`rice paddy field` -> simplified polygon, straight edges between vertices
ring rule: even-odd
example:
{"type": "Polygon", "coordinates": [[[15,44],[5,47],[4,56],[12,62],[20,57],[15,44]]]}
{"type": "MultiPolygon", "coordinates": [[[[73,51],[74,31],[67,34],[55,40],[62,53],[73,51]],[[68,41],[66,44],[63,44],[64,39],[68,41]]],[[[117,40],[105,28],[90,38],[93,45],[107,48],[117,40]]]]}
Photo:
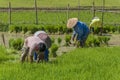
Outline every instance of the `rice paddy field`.
{"type": "MultiPolygon", "coordinates": [[[[7,47],[3,46],[3,41],[1,36],[0,38],[0,80],[120,80],[120,76],[119,78],[120,72],[120,40],[119,42],[120,37],[119,33],[110,33],[110,35],[114,35],[109,43],[112,44],[114,43],[119,45],[115,46],[117,45],[112,46],[90,47],[83,48],[67,47],[61,47],[63,48],[58,51],[61,55],[54,58],[53,58],[50,53],[50,61],[36,64],[35,62],[31,63],[29,62],[21,63],[20,60],[21,51],[18,51],[8,48],[9,42],[8,42],[11,37],[18,38],[20,37],[24,39],[26,34],[18,33],[8,33],[6,29],[4,33],[1,28],[5,25],[7,25],[7,30],[9,26],[9,20],[10,14],[9,16],[9,11],[5,11],[1,9],[4,8],[8,8],[8,3],[11,2],[11,7],[14,8],[33,8],[34,6],[34,0],[0,0],[0,36],[1,34],[2,33],[6,34],[5,35],[5,39],[7,44],[7,47]]],[[[91,8],[91,10],[68,10],[70,11],[64,10],[58,10],[54,11],[46,10],[38,10],[38,24],[41,25],[46,26],[50,25],[55,26],[62,26],[66,27],[66,23],[69,17],[78,17],[80,21],[84,22],[88,25],[90,24],[92,17],[93,19],[93,13],[91,8]]],[[[37,0],[37,6],[43,8],[66,8],[69,3],[71,8],[72,7],[78,7],[78,5],[83,6],[89,6],[92,8],[92,2],[94,1],[95,2],[95,6],[102,6],[103,4],[102,0],[52,0],[37,0]]],[[[105,0],[105,6],[113,9],[113,12],[107,11],[104,12],[104,24],[110,26],[120,26],[120,10],[119,12],[120,4],[120,0],[105,0]],[[119,11],[114,11],[115,8],[119,9],[117,10],[119,11]]],[[[35,16],[35,12],[34,10],[30,10],[14,11],[14,9],[11,13],[11,24],[14,25],[24,25],[24,24],[29,26],[35,25],[35,20],[36,20],[35,16]]],[[[65,36],[65,34],[59,35],[52,34],[49,36],[51,36],[57,39],[57,38],[61,37],[63,40],[65,36]]],[[[101,20],[102,18],[102,13],[100,10],[96,10],[96,16],[98,16],[101,20]]]]}
{"type": "MultiPolygon", "coordinates": [[[[78,7],[79,5],[82,6],[89,6],[90,10],[68,10],[70,11],[65,10],[61,10],[57,9],[56,11],[52,10],[38,10],[38,22],[40,25],[45,24],[51,24],[56,25],[61,24],[59,25],[66,24],[67,19],[73,17],[77,17],[82,21],[89,25],[93,17],[92,4],[93,1],[95,2],[95,6],[102,6],[103,1],[101,0],[94,1],[95,0],[90,0],[85,1],[81,0],[73,1],[75,0],[66,0],[62,1],[56,0],[37,0],[37,7],[40,8],[47,8],[51,7],[54,8],[58,7],[62,8],[67,8],[68,2],[70,5],[70,7],[78,7]]],[[[35,11],[33,10],[26,11],[26,10],[17,11],[11,10],[11,23],[14,24],[34,24],[36,19],[35,11]]],[[[104,24],[119,24],[120,20],[119,15],[119,11],[114,11],[115,9],[119,9],[120,2],[117,0],[112,1],[108,0],[105,0],[105,7],[110,7],[108,8],[114,10],[112,11],[105,11],[104,16],[104,24]]],[[[34,6],[34,0],[28,0],[30,1],[24,0],[0,0],[0,7],[3,8],[8,8],[8,3],[11,2],[11,7],[14,8],[33,8],[34,6]]],[[[1,9],[0,14],[0,22],[7,24],[8,24],[10,19],[9,18],[9,11],[5,10],[2,11],[1,9]]],[[[95,16],[100,17],[98,18],[102,19],[102,12],[96,8],[96,12],[95,16]]]]}
{"type": "MultiPolygon", "coordinates": [[[[1,55],[0,59],[0,80],[38,80],[76,80],[118,80],[120,79],[119,74],[120,76],[120,55],[119,53],[120,47],[105,47],[87,48],[79,48],[72,51],[68,53],[61,55],[63,56],[58,57],[54,60],[47,63],[38,63],[40,64],[34,63],[27,63],[27,62],[22,64],[19,62],[19,58],[14,56],[11,57],[12,54],[8,53],[5,48],[0,46],[1,51],[0,52],[1,55]],[[4,57],[4,59],[2,58],[1,57],[4,57]]],[[[15,54],[13,55],[17,55],[19,54],[15,54]]]]}

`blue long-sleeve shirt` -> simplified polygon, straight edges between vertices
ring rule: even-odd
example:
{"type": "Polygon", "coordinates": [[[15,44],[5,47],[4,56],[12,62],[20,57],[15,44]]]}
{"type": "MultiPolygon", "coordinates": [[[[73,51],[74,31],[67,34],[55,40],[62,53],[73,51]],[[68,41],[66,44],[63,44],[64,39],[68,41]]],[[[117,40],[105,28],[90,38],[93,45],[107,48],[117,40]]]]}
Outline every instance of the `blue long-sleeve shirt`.
{"type": "Polygon", "coordinates": [[[75,37],[77,34],[77,40],[82,40],[86,39],[90,31],[86,24],[82,22],[78,21],[77,23],[73,28],[74,32],[73,30],[73,34],[72,37],[75,37]]]}

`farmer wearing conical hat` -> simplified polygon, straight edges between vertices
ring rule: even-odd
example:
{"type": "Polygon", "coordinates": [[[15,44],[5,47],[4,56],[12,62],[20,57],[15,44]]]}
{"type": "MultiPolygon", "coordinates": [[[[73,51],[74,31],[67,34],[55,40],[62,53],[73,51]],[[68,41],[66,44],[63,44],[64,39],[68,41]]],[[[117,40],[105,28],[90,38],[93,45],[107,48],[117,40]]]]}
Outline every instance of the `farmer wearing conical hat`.
{"type": "Polygon", "coordinates": [[[94,17],[91,22],[89,26],[91,32],[94,32],[94,29],[96,26],[99,30],[101,28],[101,24],[102,24],[100,19],[98,17],[94,17]]]}
{"type": "MultiPolygon", "coordinates": [[[[26,57],[29,56],[30,58],[30,62],[33,62],[33,56],[35,51],[37,54],[37,62],[39,62],[41,57],[41,55],[43,55],[46,49],[46,43],[38,37],[34,36],[30,36],[26,38],[24,42],[23,48],[23,52],[21,56],[21,62],[24,62],[26,57]]],[[[43,60],[42,58],[41,60],[43,60]]]]}
{"type": "MultiPolygon", "coordinates": [[[[38,31],[34,33],[35,34],[33,35],[38,37],[45,42],[47,47],[44,53],[44,60],[47,61],[49,60],[48,56],[49,58],[49,50],[48,50],[51,46],[51,40],[47,33],[44,31],[38,31]]],[[[37,58],[37,54],[35,52],[34,57],[35,61],[37,58]]]]}
{"type": "Polygon", "coordinates": [[[90,31],[86,24],[80,21],[78,21],[78,18],[70,18],[67,23],[67,28],[73,28],[73,34],[71,39],[74,41],[75,40],[75,36],[76,37],[76,40],[80,42],[80,46],[83,47],[85,46],[85,43],[88,36],[90,32],[90,31]],[[77,35],[77,38],[76,36],[77,35]]]}

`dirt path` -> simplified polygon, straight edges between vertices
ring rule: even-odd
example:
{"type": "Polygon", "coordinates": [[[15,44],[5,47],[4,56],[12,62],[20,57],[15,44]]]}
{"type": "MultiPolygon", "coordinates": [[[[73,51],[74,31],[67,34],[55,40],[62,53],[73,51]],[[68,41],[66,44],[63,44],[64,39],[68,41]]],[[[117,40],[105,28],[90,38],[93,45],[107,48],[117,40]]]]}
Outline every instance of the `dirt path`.
{"type": "Polygon", "coordinates": [[[120,46],[120,34],[116,34],[118,35],[112,35],[110,40],[109,43],[110,46],[120,46]]]}

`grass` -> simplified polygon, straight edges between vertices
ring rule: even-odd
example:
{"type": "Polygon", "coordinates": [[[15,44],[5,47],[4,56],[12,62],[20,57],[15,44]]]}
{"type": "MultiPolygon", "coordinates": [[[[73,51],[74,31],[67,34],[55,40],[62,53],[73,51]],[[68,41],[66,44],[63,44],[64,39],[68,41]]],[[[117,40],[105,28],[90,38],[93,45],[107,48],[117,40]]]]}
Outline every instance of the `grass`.
{"type": "MultiPolygon", "coordinates": [[[[76,7],[77,5],[78,7],[78,0],[74,1],[76,0],[59,0],[61,1],[57,0],[37,0],[38,7],[66,7],[69,2],[70,6],[76,7]]],[[[0,0],[0,7],[8,7],[8,3],[11,2],[13,8],[14,7],[34,7],[34,0],[28,0],[30,1],[26,0],[0,0]]],[[[80,5],[84,6],[88,6],[92,5],[92,2],[95,1],[95,5],[100,6],[102,5],[102,0],[96,0],[98,1],[94,0],[80,0],[80,5]]],[[[119,6],[120,4],[120,0],[105,0],[105,5],[108,6],[119,6]]]]}
{"type": "Polygon", "coordinates": [[[120,75],[120,55],[119,53],[120,47],[99,47],[97,48],[92,48],[76,49],[69,53],[59,57],[54,61],[46,63],[42,63],[38,64],[34,63],[33,64],[27,63],[21,64],[18,62],[13,63],[9,62],[3,63],[5,64],[0,64],[0,80],[37,80],[74,80],[118,80],[120,79],[119,75],[120,75]]]}
{"type": "MultiPolygon", "coordinates": [[[[59,12],[47,12],[42,11],[38,12],[38,17],[39,23],[48,24],[54,24],[52,25],[56,24],[54,25],[60,24],[60,25],[64,24],[66,25],[67,18],[67,14],[64,10],[64,12],[57,11],[59,12]]],[[[34,24],[35,22],[35,12],[31,11],[24,11],[22,12],[12,12],[12,17],[11,22],[14,24],[25,24],[23,23],[34,24]]],[[[82,21],[88,24],[89,25],[93,15],[91,11],[80,11],[79,17],[78,15],[78,11],[70,11],[69,13],[69,17],[77,17],[82,21]]],[[[114,23],[119,23],[120,21],[119,14],[117,13],[105,13],[104,16],[104,22],[105,24],[109,23],[107,24],[111,23],[109,24],[113,23],[116,24],[114,23]]],[[[8,23],[9,19],[9,14],[6,12],[0,12],[0,16],[1,22],[6,23],[8,23]]],[[[101,12],[97,12],[96,15],[96,16],[100,17],[100,19],[102,18],[101,14],[102,16],[101,12]]]]}
{"type": "Polygon", "coordinates": [[[11,59],[8,57],[10,57],[5,48],[6,47],[4,47],[0,45],[0,64],[3,60],[4,61],[11,59]]]}

